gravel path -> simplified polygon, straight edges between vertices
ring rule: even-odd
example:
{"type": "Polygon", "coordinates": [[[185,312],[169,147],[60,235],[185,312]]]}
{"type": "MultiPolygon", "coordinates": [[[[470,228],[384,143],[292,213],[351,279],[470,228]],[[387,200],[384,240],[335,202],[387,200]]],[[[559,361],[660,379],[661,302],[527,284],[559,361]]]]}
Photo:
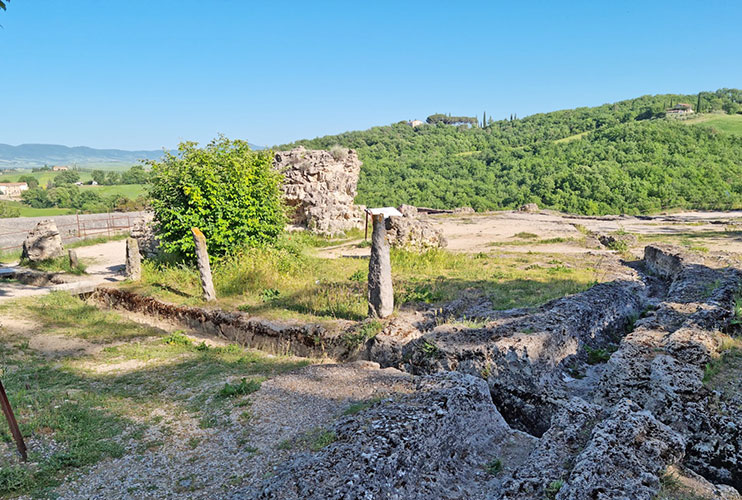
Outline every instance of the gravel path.
{"type": "Polygon", "coordinates": [[[80,229],[98,236],[107,236],[109,226],[123,227],[131,225],[145,217],[145,212],[135,212],[100,214],[65,215],[57,216],[33,217],[4,218],[0,220],[0,250],[9,251],[16,247],[20,248],[26,236],[40,221],[50,219],[55,222],[65,243],[77,240],[78,224],[79,217],[80,229]]]}
{"type": "Polygon", "coordinates": [[[240,414],[246,409],[238,407],[233,410],[232,424],[225,428],[200,428],[198,420],[164,407],[159,410],[163,420],[161,425],[151,428],[145,441],[162,441],[162,445],[155,450],[136,453],[133,446],[122,458],[102,462],[85,472],[71,478],[55,491],[57,499],[151,499],[176,498],[199,499],[226,498],[249,498],[278,465],[304,449],[285,445],[313,429],[328,427],[353,402],[413,391],[412,376],[391,368],[380,370],[378,364],[370,362],[355,363],[314,365],[267,380],[252,398],[249,408],[251,417],[248,421],[240,420],[240,414]]]}

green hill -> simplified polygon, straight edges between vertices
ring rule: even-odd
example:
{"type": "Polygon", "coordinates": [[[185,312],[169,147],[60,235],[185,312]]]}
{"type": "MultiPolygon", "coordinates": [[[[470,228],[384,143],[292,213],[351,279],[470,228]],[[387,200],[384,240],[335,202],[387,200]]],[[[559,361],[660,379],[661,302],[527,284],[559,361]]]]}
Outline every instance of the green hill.
{"type": "Polygon", "coordinates": [[[553,209],[585,214],[646,213],[676,208],[725,209],[742,207],[742,134],[735,133],[742,122],[737,114],[742,104],[742,90],[722,89],[697,95],[673,94],[646,96],[591,108],[580,108],[533,115],[519,119],[490,121],[485,125],[445,124],[446,115],[432,115],[431,123],[413,128],[405,122],[359,131],[301,141],[276,148],[283,149],[301,144],[307,147],[329,149],[335,144],[356,149],[364,163],[359,182],[358,203],[379,206],[405,203],[442,208],[469,205],[478,210],[514,208],[531,201],[553,209]],[[689,120],[665,117],[665,110],[680,102],[686,102],[703,112],[689,120]]]}

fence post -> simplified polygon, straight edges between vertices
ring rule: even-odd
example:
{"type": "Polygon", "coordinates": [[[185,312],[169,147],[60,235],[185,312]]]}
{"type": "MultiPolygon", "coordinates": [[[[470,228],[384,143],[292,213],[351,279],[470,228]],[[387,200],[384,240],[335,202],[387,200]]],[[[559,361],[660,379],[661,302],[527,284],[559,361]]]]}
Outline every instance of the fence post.
{"type": "Polygon", "coordinates": [[[79,212],[76,213],[77,227],[77,237],[80,238],[81,236],[81,229],[79,216],[79,212]]]}
{"type": "Polygon", "coordinates": [[[213,283],[210,266],[205,236],[203,234],[199,229],[195,227],[191,229],[193,235],[197,260],[197,265],[200,275],[203,291],[203,296],[205,301],[211,301],[216,299],[216,295],[213,283]]]}

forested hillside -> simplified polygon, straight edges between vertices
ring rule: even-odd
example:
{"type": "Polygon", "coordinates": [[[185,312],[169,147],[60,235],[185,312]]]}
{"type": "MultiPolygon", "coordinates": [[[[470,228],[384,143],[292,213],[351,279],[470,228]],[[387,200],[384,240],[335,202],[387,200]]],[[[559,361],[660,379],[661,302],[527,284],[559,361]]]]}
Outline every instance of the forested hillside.
{"type": "Polygon", "coordinates": [[[665,111],[677,103],[688,103],[705,114],[718,113],[742,124],[742,91],[733,88],[693,95],[668,95],[647,96],[591,108],[579,108],[485,123],[474,122],[475,126],[446,124],[439,113],[432,123],[412,128],[406,122],[309,140],[277,147],[283,149],[297,145],[326,149],[339,145],[356,149],[364,163],[359,184],[358,203],[379,206],[405,203],[442,208],[469,205],[478,210],[514,208],[529,201],[554,209],[584,214],[645,213],[674,208],[722,209],[742,207],[742,136],[733,133],[734,126],[723,131],[704,123],[665,117],[665,111]]]}

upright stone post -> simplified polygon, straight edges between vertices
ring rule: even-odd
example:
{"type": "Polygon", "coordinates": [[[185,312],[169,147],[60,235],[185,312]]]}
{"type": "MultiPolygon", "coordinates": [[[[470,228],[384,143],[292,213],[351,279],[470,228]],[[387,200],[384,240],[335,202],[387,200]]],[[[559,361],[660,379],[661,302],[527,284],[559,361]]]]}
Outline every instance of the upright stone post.
{"type": "Polygon", "coordinates": [[[126,278],[135,281],[141,280],[141,256],[139,250],[138,241],[132,237],[128,237],[126,241],[126,278]]]}
{"type": "Polygon", "coordinates": [[[392,314],[394,305],[393,300],[393,289],[391,272],[390,249],[386,237],[386,227],[383,213],[371,216],[373,224],[371,254],[369,263],[368,284],[368,301],[369,305],[368,314],[373,317],[384,318],[392,314]]]}
{"type": "Polygon", "coordinates": [[[79,264],[79,260],[75,250],[71,249],[69,251],[68,249],[68,254],[70,269],[74,271],[74,270],[78,268],[79,264]]]}
{"type": "Polygon", "coordinates": [[[192,231],[194,240],[197,259],[197,265],[200,275],[203,292],[204,301],[212,301],[216,299],[216,295],[213,283],[210,266],[205,236],[203,234],[198,228],[192,228],[192,231]]]}

